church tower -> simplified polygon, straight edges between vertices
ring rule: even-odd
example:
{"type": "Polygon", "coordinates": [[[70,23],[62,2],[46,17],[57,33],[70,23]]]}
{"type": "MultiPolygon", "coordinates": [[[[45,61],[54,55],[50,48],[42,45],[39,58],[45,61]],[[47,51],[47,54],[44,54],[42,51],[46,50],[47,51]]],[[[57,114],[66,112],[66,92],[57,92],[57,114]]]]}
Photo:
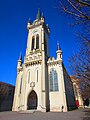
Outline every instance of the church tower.
{"type": "Polygon", "coordinates": [[[15,93],[14,97],[13,108],[14,111],[24,110],[31,109],[36,109],[42,111],[48,111],[49,109],[49,97],[48,72],[47,62],[49,55],[48,42],[50,31],[48,25],[45,24],[43,13],[42,15],[39,8],[38,11],[38,12],[35,20],[31,24],[30,18],[27,24],[28,33],[27,46],[26,50],[26,54],[24,58],[24,62],[23,66],[22,64],[21,56],[19,60],[18,59],[17,72],[17,76],[15,93]]]}
{"type": "Polygon", "coordinates": [[[60,48],[59,43],[58,45],[56,53],[56,58],[52,57],[50,57],[49,52],[49,48],[48,43],[50,31],[48,26],[45,22],[43,14],[42,15],[39,8],[38,11],[38,12],[35,20],[32,23],[29,18],[29,20],[27,24],[28,35],[27,42],[26,53],[24,57],[24,63],[22,63],[22,57],[21,53],[17,64],[17,74],[15,91],[12,111],[31,110],[37,110],[45,112],[50,110],[51,111],[57,111],[61,112],[61,111],[65,112],[67,111],[75,108],[75,99],[72,87],[72,83],[69,75],[64,66],[62,58],[62,51],[60,48]]]}

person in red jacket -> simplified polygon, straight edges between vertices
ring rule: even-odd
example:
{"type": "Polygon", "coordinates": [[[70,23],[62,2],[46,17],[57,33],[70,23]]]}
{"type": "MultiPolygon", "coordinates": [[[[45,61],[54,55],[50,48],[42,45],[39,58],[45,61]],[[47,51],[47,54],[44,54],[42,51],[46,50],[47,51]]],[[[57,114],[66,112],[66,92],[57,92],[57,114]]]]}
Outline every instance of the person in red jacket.
{"type": "Polygon", "coordinates": [[[79,107],[79,102],[80,101],[76,100],[76,106],[79,107]]]}

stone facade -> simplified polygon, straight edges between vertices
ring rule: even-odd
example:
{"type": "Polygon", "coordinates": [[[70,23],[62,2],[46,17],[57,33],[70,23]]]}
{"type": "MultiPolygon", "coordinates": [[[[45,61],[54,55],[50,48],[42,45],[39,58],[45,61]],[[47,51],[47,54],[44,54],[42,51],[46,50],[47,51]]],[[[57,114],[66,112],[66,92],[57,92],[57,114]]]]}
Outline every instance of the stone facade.
{"type": "Polygon", "coordinates": [[[46,24],[44,20],[44,18],[41,14],[39,9],[38,11],[36,19],[32,24],[30,21],[30,19],[27,24],[28,33],[27,46],[26,50],[26,54],[24,58],[24,62],[22,65],[22,56],[20,55],[17,66],[17,72],[16,87],[14,97],[13,106],[12,110],[15,111],[23,110],[34,109],[45,112],[48,111],[63,111],[65,112],[69,110],[69,107],[74,108],[75,108],[75,101],[72,87],[71,80],[64,67],[62,59],[62,52],[58,43],[58,48],[56,52],[57,56],[57,58],[51,58],[49,54],[49,48],[48,43],[50,31],[49,27],[46,24]],[[68,76],[68,80],[66,77],[64,76],[68,76]],[[68,85],[67,87],[67,83],[68,81],[68,85]],[[69,98],[68,96],[69,93],[69,98]]]}

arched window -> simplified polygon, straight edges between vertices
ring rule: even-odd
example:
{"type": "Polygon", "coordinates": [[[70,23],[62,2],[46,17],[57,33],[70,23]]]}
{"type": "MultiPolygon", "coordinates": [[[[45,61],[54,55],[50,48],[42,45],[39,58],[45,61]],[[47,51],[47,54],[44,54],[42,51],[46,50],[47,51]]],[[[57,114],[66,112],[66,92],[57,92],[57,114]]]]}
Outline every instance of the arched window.
{"type": "Polygon", "coordinates": [[[31,50],[35,49],[34,48],[35,38],[33,35],[32,40],[32,45],[31,50]]]}
{"type": "Polygon", "coordinates": [[[44,46],[45,54],[47,54],[47,46],[46,39],[44,39],[44,46]]]}
{"type": "Polygon", "coordinates": [[[21,77],[20,88],[20,93],[21,95],[22,83],[22,79],[21,77]]]}
{"type": "Polygon", "coordinates": [[[38,83],[38,69],[36,72],[37,80],[38,83]]]}
{"type": "Polygon", "coordinates": [[[46,37],[45,36],[46,36],[44,32],[44,45],[45,54],[47,54],[47,44],[46,37]]]}
{"type": "Polygon", "coordinates": [[[50,91],[58,91],[58,75],[55,69],[52,68],[50,72],[50,91]]]}
{"type": "Polygon", "coordinates": [[[30,70],[28,73],[28,84],[30,81],[30,70]]]}
{"type": "Polygon", "coordinates": [[[36,49],[39,49],[39,35],[37,33],[36,38],[36,49]]]}

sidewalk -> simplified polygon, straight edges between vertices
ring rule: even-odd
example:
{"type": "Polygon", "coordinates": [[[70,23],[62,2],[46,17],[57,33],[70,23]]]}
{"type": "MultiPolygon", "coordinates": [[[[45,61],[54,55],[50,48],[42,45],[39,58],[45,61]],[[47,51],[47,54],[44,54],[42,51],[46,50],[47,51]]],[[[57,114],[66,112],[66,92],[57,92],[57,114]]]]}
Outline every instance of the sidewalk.
{"type": "Polygon", "coordinates": [[[90,120],[90,109],[77,109],[79,110],[75,110],[64,113],[63,111],[63,113],[51,112],[44,113],[40,112],[33,112],[27,113],[13,112],[0,112],[0,120],[90,120]]]}

